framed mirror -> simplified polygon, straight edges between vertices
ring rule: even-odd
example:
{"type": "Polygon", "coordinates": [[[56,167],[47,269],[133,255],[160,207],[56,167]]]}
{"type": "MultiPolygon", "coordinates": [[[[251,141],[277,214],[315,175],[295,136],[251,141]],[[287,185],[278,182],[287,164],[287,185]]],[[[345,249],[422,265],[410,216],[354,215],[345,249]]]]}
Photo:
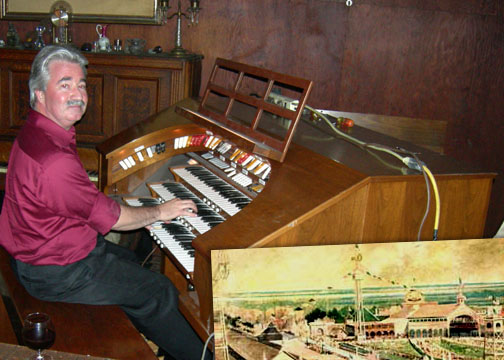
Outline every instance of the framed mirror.
{"type": "Polygon", "coordinates": [[[58,7],[63,3],[67,11],[71,17],[71,22],[101,22],[131,24],[160,24],[156,15],[157,9],[157,0],[67,0],[63,1],[53,0],[1,0],[1,9],[0,18],[7,20],[39,20],[50,15],[52,9],[58,7]]]}

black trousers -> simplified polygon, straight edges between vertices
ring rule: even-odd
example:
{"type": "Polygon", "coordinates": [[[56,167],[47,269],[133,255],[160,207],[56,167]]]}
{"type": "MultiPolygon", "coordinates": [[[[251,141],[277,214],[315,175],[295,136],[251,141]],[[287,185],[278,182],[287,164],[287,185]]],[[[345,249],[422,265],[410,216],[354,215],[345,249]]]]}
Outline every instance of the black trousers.
{"type": "Polygon", "coordinates": [[[77,262],[64,266],[36,266],[17,261],[12,262],[19,280],[31,295],[41,300],[100,305],[118,305],[123,309],[137,329],[175,359],[184,360],[197,360],[201,358],[203,343],[178,310],[178,291],[166,276],[141,267],[137,262],[135,254],[130,250],[107,241],[99,234],[96,248],[85,258],[77,262]]]}

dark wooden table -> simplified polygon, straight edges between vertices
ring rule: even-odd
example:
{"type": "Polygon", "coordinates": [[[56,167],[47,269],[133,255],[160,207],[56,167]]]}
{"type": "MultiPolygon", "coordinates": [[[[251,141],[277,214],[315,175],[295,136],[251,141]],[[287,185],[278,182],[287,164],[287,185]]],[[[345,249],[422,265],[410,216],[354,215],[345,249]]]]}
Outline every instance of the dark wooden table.
{"type": "MultiPolygon", "coordinates": [[[[23,346],[8,344],[4,343],[0,343],[0,359],[5,360],[25,360],[36,353],[35,351],[23,346]]],[[[75,354],[50,350],[46,350],[44,353],[51,356],[53,360],[101,360],[112,359],[110,358],[94,357],[92,356],[75,354]]]]}

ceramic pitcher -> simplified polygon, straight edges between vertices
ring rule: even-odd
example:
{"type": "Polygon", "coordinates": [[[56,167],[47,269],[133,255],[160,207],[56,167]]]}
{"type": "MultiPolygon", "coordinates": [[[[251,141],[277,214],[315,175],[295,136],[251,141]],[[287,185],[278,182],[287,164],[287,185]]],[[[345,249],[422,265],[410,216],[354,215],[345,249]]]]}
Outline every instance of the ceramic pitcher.
{"type": "Polygon", "coordinates": [[[98,50],[101,51],[110,51],[111,49],[110,45],[110,41],[106,35],[106,33],[108,25],[104,25],[98,24],[96,27],[96,31],[99,37],[98,42],[98,50]]]}

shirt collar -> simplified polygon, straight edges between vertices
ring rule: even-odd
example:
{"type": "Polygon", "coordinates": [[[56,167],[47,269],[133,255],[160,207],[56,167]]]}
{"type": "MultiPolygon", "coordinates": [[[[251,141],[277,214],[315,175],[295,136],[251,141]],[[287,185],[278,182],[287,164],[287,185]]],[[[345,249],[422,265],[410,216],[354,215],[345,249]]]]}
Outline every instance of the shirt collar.
{"type": "Polygon", "coordinates": [[[56,123],[50,119],[38,112],[32,109],[31,108],[27,118],[27,123],[37,127],[41,129],[53,138],[53,141],[60,145],[64,147],[75,143],[75,127],[73,126],[68,130],[66,130],[56,123]]]}

